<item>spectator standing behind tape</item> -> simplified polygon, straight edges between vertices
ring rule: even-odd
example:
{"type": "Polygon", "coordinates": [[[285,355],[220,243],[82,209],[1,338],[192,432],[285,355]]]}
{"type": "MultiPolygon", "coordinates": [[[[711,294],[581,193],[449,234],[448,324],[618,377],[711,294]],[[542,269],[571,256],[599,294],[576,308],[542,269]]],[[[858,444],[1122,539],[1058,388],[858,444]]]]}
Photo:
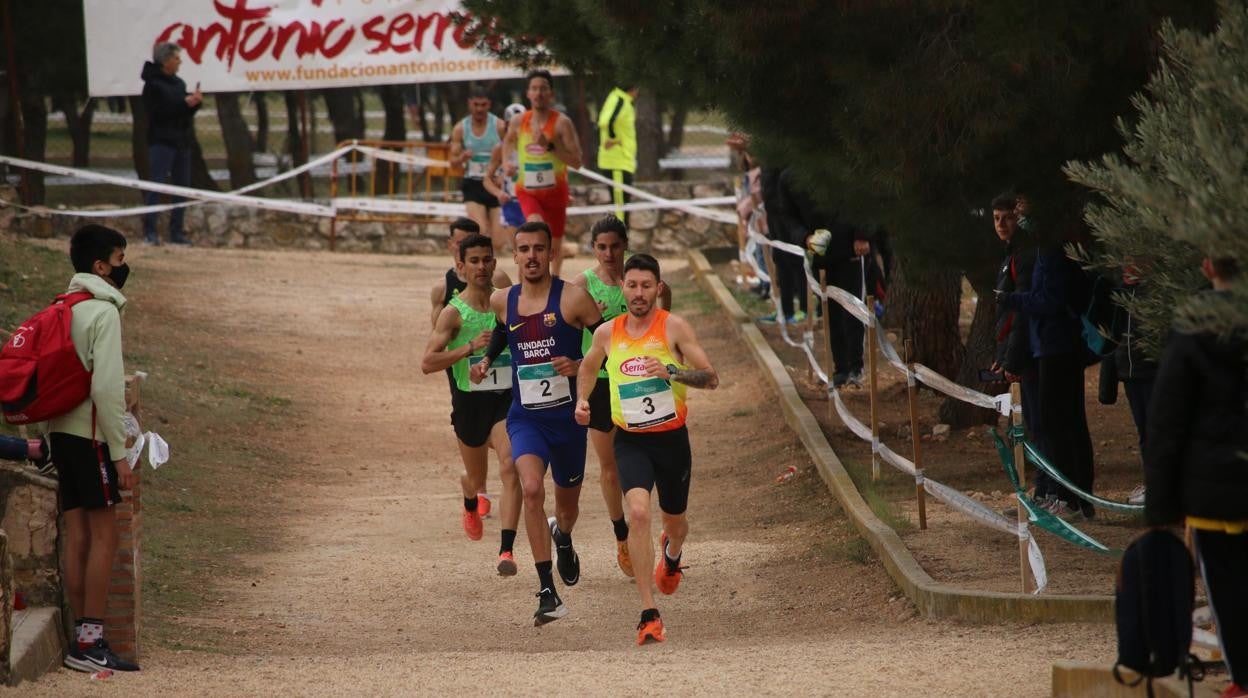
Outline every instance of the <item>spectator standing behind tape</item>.
{"type": "Polygon", "coordinates": [[[623,207],[631,198],[619,185],[631,185],[636,168],[637,144],[634,103],[639,91],[639,87],[631,86],[626,88],[617,87],[613,89],[604,102],[598,116],[599,142],[597,161],[599,170],[611,177],[616,186],[612,190],[615,215],[627,225],[628,219],[623,207]]]}
{"type": "MultiPolygon", "coordinates": [[[[1086,417],[1084,371],[1086,350],[1081,335],[1078,317],[1071,309],[1078,275],[1083,273],[1058,244],[1038,252],[1032,273],[1030,290],[998,294],[998,301],[1007,309],[1021,311],[1027,315],[1030,346],[1037,365],[1037,398],[1035,411],[1039,416],[1039,451],[1077,487],[1091,495],[1094,481],[1093,450],[1086,417]]],[[[1066,488],[1054,483],[1054,499],[1043,503],[1053,514],[1069,519],[1092,519],[1095,513],[1093,507],[1066,488]]]]}
{"type": "MultiPolygon", "coordinates": [[[[807,240],[807,247],[812,253],[812,270],[826,270],[828,283],[864,300],[869,295],[876,297],[878,307],[871,309],[879,318],[882,314],[887,272],[891,263],[891,255],[883,241],[883,231],[872,232],[869,228],[838,222],[817,231],[807,240]]],[[[860,320],[833,300],[827,303],[829,315],[829,341],[834,367],[831,385],[838,388],[848,385],[862,386],[864,382],[864,347],[865,327],[860,320]]]]}
{"type": "MultiPolygon", "coordinates": [[[[1102,360],[1100,375],[1100,394],[1102,405],[1116,402],[1118,381],[1122,383],[1137,432],[1140,451],[1142,455],[1146,445],[1148,411],[1157,373],[1157,362],[1141,349],[1143,335],[1128,307],[1115,303],[1115,314],[1111,327],[1116,331],[1121,331],[1116,349],[1102,360]]],[[[1131,301],[1137,301],[1148,294],[1141,265],[1130,264],[1122,271],[1122,283],[1115,292],[1131,301]]],[[[1145,485],[1140,485],[1129,494],[1128,503],[1144,504],[1146,490],[1145,485]]]]}
{"type": "MultiPolygon", "coordinates": [[[[761,175],[762,195],[769,237],[773,240],[802,246],[810,232],[836,218],[815,213],[814,203],[794,186],[792,169],[763,166],[761,175]]],[[[802,257],[772,247],[772,254],[776,278],[772,280],[779,294],[781,307],[779,314],[773,313],[759,319],[763,323],[783,322],[794,324],[804,320],[808,311],[806,281],[802,257]]]]}
{"type": "MultiPolygon", "coordinates": [[[[1225,334],[1172,332],[1160,362],[1149,410],[1144,454],[1146,482],[1145,519],[1152,527],[1185,523],[1194,533],[1195,546],[1225,661],[1234,683],[1222,696],[1248,696],[1248,601],[1243,580],[1248,579],[1248,417],[1248,367],[1244,361],[1248,346],[1248,328],[1241,326],[1225,334]]],[[[1196,297],[1196,303],[1219,304],[1241,275],[1237,259],[1203,259],[1202,269],[1215,288],[1196,297]]]]}
{"type": "MultiPolygon", "coordinates": [[[[142,100],[148,115],[149,180],[189,187],[194,115],[202,105],[202,94],[197,86],[194,92],[188,94],[186,84],[177,74],[181,64],[181,48],[172,42],[157,43],[153,50],[153,60],[144,64],[141,75],[143,81],[142,100]]],[[[185,208],[176,208],[170,212],[169,243],[189,246],[184,229],[185,208]]],[[[150,244],[160,244],[156,229],[157,213],[144,214],[143,224],[145,241],[150,244]]],[[[158,204],[158,193],[144,192],[145,205],[158,204]]],[[[181,201],[181,197],[174,197],[174,201],[181,201]]]]}

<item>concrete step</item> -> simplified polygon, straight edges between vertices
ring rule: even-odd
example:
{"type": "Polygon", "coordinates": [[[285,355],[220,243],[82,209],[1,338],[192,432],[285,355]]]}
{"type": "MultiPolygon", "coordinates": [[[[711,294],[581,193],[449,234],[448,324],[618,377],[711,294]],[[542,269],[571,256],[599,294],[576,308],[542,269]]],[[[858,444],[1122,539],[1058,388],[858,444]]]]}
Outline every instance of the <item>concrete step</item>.
{"type": "MultiPolygon", "coordinates": [[[[1148,695],[1144,681],[1132,689],[1119,683],[1113,677],[1111,664],[1063,661],[1054,663],[1052,673],[1052,697],[1057,698],[1143,698],[1148,695]]],[[[1153,695],[1157,698],[1185,698],[1189,695],[1186,681],[1171,677],[1153,681],[1153,695]]],[[[1194,686],[1193,698],[1216,698],[1230,680],[1224,675],[1210,677],[1194,686]]],[[[1133,681],[1134,674],[1129,670],[1123,670],[1124,678],[1133,681]]]]}
{"type": "Polygon", "coordinates": [[[13,627],[10,658],[12,670],[9,684],[16,685],[22,681],[34,681],[47,672],[56,670],[61,664],[65,645],[59,607],[30,607],[13,613],[13,627]]]}

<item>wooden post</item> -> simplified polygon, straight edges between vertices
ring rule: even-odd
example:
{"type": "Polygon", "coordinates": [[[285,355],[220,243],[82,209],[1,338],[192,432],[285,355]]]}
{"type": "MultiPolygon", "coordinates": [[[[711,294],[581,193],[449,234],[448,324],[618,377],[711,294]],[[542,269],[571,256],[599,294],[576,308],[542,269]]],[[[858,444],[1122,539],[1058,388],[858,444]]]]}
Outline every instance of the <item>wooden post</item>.
{"type": "MultiPolygon", "coordinates": [[[[877,329],[874,317],[869,317],[866,336],[869,377],[870,417],[870,425],[872,437],[872,481],[878,480],[880,475],[879,459],[876,447],[879,441],[878,428],[878,407],[877,390],[878,386],[877,363],[877,341],[876,337],[877,329]]],[[[866,298],[866,303],[869,313],[874,306],[874,296],[869,294],[866,298]]]]}
{"type": "Polygon", "coordinates": [[[776,267],[772,255],[774,248],[767,245],[763,255],[770,281],[770,293],[773,303],[777,324],[784,321],[779,303],[780,293],[778,280],[776,272],[776,267]]]}
{"type": "Polygon", "coordinates": [[[909,373],[907,377],[907,386],[912,442],[912,457],[916,471],[916,496],[918,511],[919,525],[921,530],[927,530],[927,523],[925,501],[924,474],[921,453],[921,441],[919,429],[917,383],[914,377],[913,348],[913,343],[911,339],[905,339],[904,344],[905,360],[909,373]]]}
{"type": "Polygon", "coordinates": [[[833,387],[831,382],[834,374],[834,365],[831,347],[832,337],[831,333],[830,316],[832,312],[833,301],[826,298],[828,289],[827,276],[827,270],[820,270],[820,283],[824,296],[822,320],[823,318],[825,363],[829,382],[828,386],[829,390],[828,411],[830,425],[836,416],[835,405],[829,389],[833,387]]]}
{"type": "MultiPolygon", "coordinates": [[[[1035,588],[1035,582],[1029,573],[1028,544],[1025,539],[1019,538],[1020,571],[1021,581],[1023,593],[1031,593],[1035,588]]],[[[1011,424],[1016,427],[1021,427],[1023,423],[1023,415],[1020,409],[1014,409],[1021,405],[1021,388],[1019,383],[1012,383],[1010,387],[1011,403],[1011,424]]],[[[1016,474],[1024,495],[1026,491],[1025,466],[1025,450],[1022,441],[1016,441],[1014,447],[1014,454],[1016,474]]],[[[1017,512],[1017,520],[1020,525],[1028,522],[1028,517],[1025,509],[1020,499],[1016,508],[1017,512]]]]}
{"type": "MultiPolygon", "coordinates": [[[[807,319],[806,328],[813,345],[815,335],[816,325],[815,321],[816,315],[815,308],[819,299],[814,290],[807,282],[807,319]]],[[[817,376],[814,365],[808,362],[808,379],[812,385],[817,385],[817,376]]],[[[811,346],[813,355],[815,347],[811,346]]]]}

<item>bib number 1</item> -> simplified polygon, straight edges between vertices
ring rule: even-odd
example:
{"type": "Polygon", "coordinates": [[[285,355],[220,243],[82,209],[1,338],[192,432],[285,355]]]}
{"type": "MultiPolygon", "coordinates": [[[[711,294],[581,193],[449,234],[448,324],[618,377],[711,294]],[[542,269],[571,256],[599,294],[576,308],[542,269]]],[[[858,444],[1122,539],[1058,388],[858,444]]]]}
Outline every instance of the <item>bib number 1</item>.
{"type": "MultiPolygon", "coordinates": [[[[510,368],[510,354],[504,353],[491,363],[490,367],[482,381],[475,384],[470,383],[470,392],[487,391],[496,391],[510,389],[512,385],[512,374],[510,368]]],[[[484,360],[484,355],[469,357],[470,368],[484,360]]]]}
{"type": "Polygon", "coordinates": [[[570,379],[558,374],[551,363],[543,363],[518,366],[516,372],[521,402],[522,406],[527,409],[544,409],[568,403],[571,399],[570,379]]]}

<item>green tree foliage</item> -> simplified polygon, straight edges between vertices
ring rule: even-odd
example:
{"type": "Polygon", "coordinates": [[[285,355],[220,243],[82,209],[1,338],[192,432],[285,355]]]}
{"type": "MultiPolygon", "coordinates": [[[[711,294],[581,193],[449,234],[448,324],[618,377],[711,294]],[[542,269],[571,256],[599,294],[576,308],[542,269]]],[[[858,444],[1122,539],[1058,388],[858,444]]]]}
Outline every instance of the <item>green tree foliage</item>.
{"type": "Polygon", "coordinates": [[[1144,91],[1132,100],[1137,119],[1117,123],[1125,143],[1122,156],[1107,155],[1095,163],[1072,163],[1066,168],[1070,178],[1096,191],[1101,199],[1087,207],[1086,218],[1101,246],[1095,263],[1112,270],[1130,264],[1140,267],[1150,294],[1128,305],[1154,350],[1174,320],[1184,329],[1224,332],[1248,326],[1248,289],[1241,285],[1228,295],[1191,297],[1203,283],[1197,267],[1202,256],[1231,257],[1248,263],[1248,84],[1248,7],[1238,2],[1220,2],[1220,24],[1210,35],[1181,30],[1168,23],[1161,30],[1166,55],[1144,91]]]}

